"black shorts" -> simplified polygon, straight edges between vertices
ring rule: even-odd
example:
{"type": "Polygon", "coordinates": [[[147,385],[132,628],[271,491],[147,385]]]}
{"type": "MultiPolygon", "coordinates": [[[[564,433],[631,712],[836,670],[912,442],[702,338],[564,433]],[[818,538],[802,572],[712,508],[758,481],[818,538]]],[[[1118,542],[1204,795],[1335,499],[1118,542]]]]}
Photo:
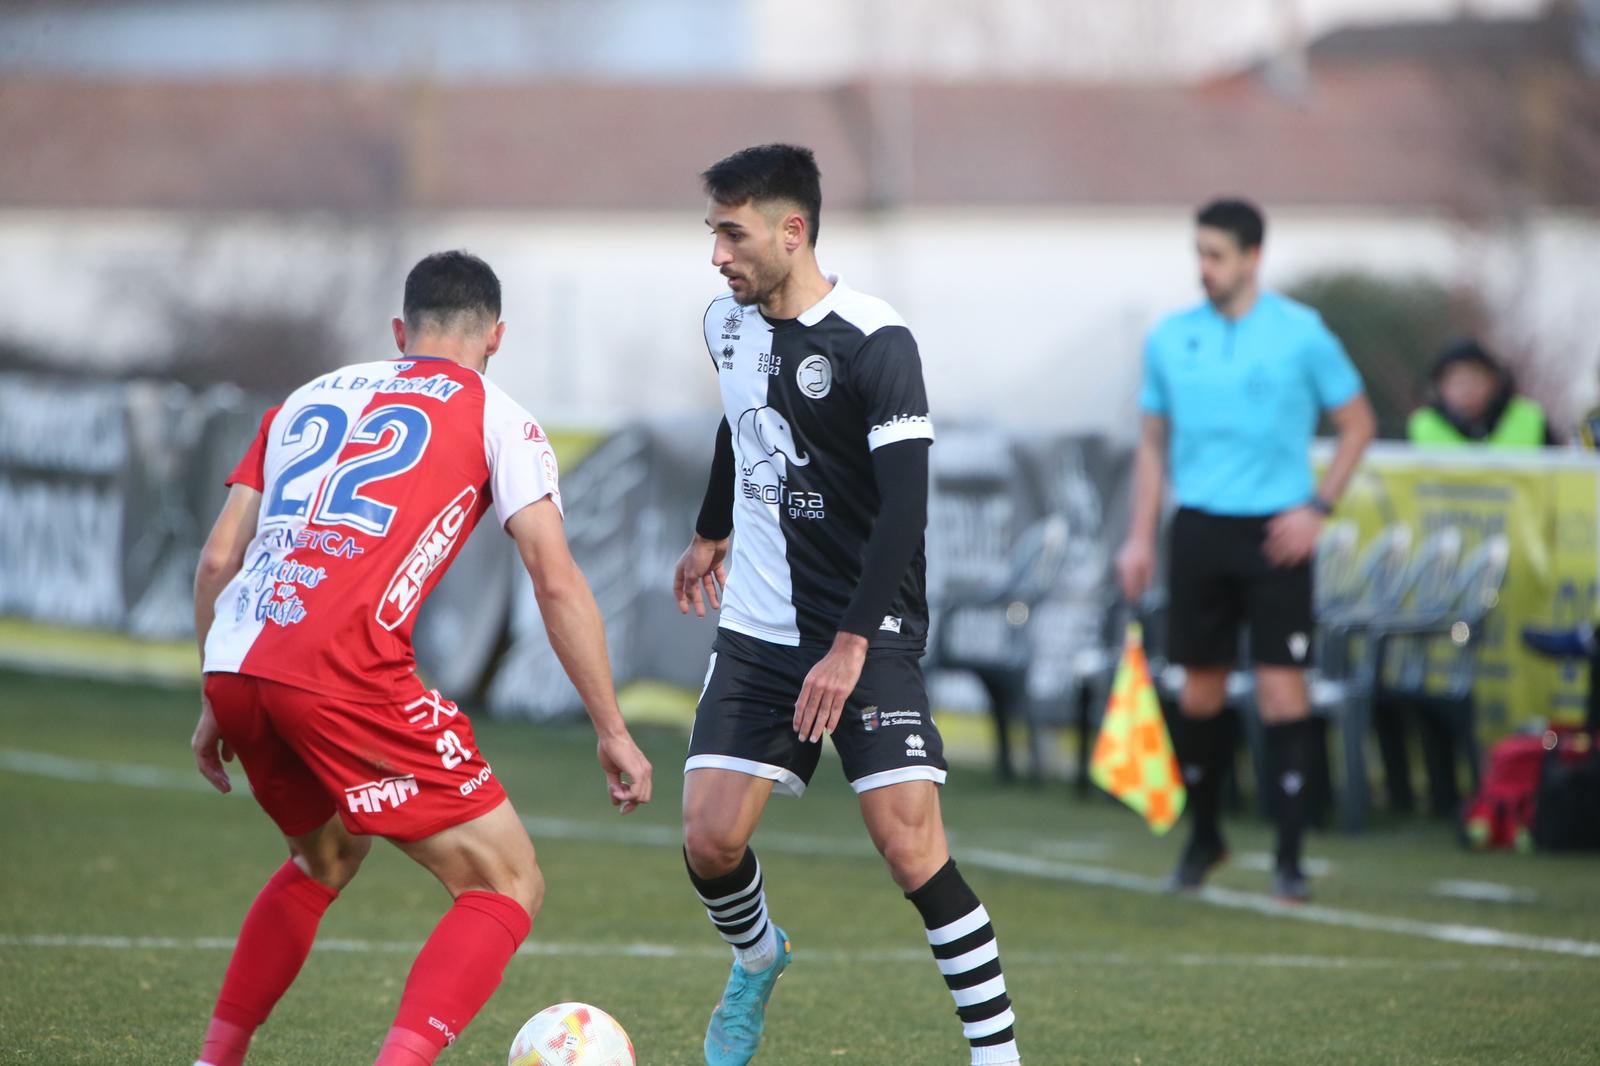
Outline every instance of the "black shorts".
{"type": "MultiPolygon", "coordinates": [[[[701,768],[728,769],[775,781],[775,790],[799,797],[808,785],[820,757],[821,743],[804,742],[793,729],[795,707],[806,675],[826,650],[778,645],[719,628],[697,710],[685,771],[701,768]]],[[[940,735],[932,720],[918,652],[893,650],[869,651],[859,683],[846,705],[832,739],[850,785],[858,793],[912,779],[944,783],[947,768],[940,735]]]]}
{"type": "Polygon", "coordinates": [[[1183,666],[1232,666],[1238,661],[1240,625],[1248,628],[1250,661],[1256,665],[1307,667],[1312,664],[1313,606],[1312,568],[1310,562],[1291,567],[1274,567],[1263,552],[1269,518],[1220,516],[1185,507],[1177,512],[1171,527],[1169,575],[1170,598],[1167,625],[1168,659],[1183,666]]]}

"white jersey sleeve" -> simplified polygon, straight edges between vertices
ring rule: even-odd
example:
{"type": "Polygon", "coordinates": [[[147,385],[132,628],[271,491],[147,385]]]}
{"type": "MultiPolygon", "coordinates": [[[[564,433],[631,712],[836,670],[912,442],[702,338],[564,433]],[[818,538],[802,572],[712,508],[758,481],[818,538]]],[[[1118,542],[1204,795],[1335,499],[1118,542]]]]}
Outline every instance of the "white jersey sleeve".
{"type": "Polygon", "coordinates": [[[535,418],[498,387],[485,380],[484,424],[483,429],[485,453],[490,475],[490,486],[498,519],[502,527],[520,510],[548,496],[564,515],[559,488],[559,476],[555,454],[546,435],[535,418]]]}

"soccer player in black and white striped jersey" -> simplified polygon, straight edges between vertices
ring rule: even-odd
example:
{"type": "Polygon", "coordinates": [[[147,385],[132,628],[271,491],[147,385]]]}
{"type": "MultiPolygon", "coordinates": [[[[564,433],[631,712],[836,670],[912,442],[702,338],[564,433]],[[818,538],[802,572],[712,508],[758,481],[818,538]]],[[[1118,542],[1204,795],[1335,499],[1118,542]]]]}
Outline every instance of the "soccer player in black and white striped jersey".
{"type": "Polygon", "coordinates": [[[922,919],[939,970],[952,994],[974,1065],[1018,1063],[1013,1015],[990,917],[949,856],[937,795],[947,771],[919,665],[928,630],[923,547],[932,428],[916,342],[893,308],[820,271],[814,255],[821,182],[809,149],[770,144],[736,153],[705,171],[714,260],[730,289],[709,306],[703,326],[727,414],[718,431],[711,475],[693,540],[676,567],[675,590],[681,611],[720,609],[720,625],[691,737],[684,792],[685,856],[694,890],[735,957],[730,978],[706,1031],[707,1066],[744,1066],[757,1052],[772,987],[793,958],[789,938],[770,918],[761,868],[749,842],[772,791],[800,796],[817,765],[823,734],[831,735],[873,841],[922,919]]]}

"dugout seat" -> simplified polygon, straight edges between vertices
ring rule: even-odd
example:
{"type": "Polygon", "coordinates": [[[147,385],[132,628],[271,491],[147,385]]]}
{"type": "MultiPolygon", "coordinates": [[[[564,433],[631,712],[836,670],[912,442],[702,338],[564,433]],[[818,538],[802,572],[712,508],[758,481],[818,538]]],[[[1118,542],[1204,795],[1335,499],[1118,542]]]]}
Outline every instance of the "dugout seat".
{"type": "Polygon", "coordinates": [[[1341,732],[1342,770],[1339,798],[1341,821],[1346,831],[1359,832],[1366,827],[1370,798],[1365,745],[1372,722],[1378,681],[1389,644],[1398,635],[1434,623],[1448,614],[1461,596],[1457,576],[1462,542],[1461,530],[1450,525],[1429,535],[1400,570],[1394,567],[1398,544],[1410,538],[1381,536],[1369,550],[1371,566],[1366,570],[1371,583],[1350,606],[1330,613],[1319,625],[1322,665],[1310,678],[1310,695],[1313,713],[1337,722],[1341,732]]]}
{"type": "MultiPolygon", "coordinates": [[[[933,629],[932,655],[938,668],[967,671],[976,676],[989,698],[997,734],[997,772],[1003,780],[1015,779],[1008,728],[1028,699],[1028,676],[1034,653],[1031,626],[1037,608],[1056,585],[1066,561],[1069,531],[1064,516],[1049,515],[1025,529],[1016,542],[1003,577],[990,585],[944,602],[933,629]]],[[[1038,727],[1031,714],[1027,719],[1031,730],[1038,727]]]]}
{"type": "Polygon", "coordinates": [[[1397,789],[1409,790],[1409,760],[1403,727],[1410,718],[1422,732],[1423,750],[1434,814],[1455,819],[1462,798],[1457,779],[1457,757],[1466,762],[1471,784],[1468,796],[1477,792],[1483,763],[1476,733],[1476,706],[1473,689],[1484,621],[1497,604],[1509,562],[1509,539],[1500,534],[1487,538],[1468,555],[1450,581],[1437,611],[1424,605],[1378,624],[1371,635],[1373,672],[1367,676],[1392,802],[1397,789]]]}

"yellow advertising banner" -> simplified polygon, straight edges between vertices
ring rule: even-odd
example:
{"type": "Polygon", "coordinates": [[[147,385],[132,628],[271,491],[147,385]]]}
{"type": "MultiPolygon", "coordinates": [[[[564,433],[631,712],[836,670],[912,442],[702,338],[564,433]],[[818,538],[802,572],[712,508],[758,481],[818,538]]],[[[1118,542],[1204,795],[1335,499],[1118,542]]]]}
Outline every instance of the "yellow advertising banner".
{"type": "Polygon", "coordinates": [[[1448,525],[1462,530],[1464,555],[1489,536],[1503,532],[1509,539],[1510,563],[1498,605],[1485,622],[1475,687],[1480,727],[1486,738],[1503,735],[1533,716],[1580,722],[1584,714],[1588,669],[1582,662],[1560,663],[1532,654],[1521,642],[1522,627],[1567,628],[1595,620],[1600,609],[1600,545],[1596,532],[1600,509],[1600,459],[1591,453],[1550,450],[1518,454],[1475,448],[1436,450],[1384,444],[1373,447],[1339,506],[1335,517],[1357,523],[1363,546],[1381,529],[1397,522],[1411,526],[1417,543],[1448,525]]]}

